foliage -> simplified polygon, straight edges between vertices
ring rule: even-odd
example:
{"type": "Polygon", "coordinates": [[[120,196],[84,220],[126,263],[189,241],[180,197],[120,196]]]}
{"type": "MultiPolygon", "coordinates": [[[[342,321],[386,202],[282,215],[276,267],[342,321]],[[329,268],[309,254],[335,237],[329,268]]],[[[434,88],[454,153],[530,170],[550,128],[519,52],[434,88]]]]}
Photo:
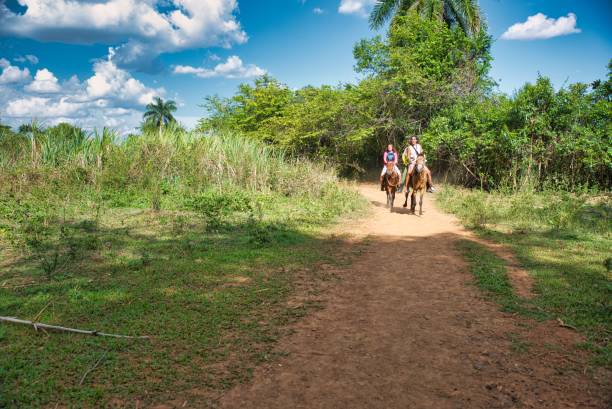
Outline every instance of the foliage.
{"type": "Polygon", "coordinates": [[[146,105],[146,110],[143,116],[145,124],[149,124],[157,127],[161,130],[163,126],[176,121],[173,116],[173,112],[177,110],[175,102],[170,100],[165,102],[159,97],[155,97],[153,102],[146,105]]]}
{"type": "Polygon", "coordinates": [[[322,159],[329,162],[342,171],[361,171],[378,160],[380,147],[389,142],[402,144],[407,133],[421,132],[427,125],[431,117],[457,99],[487,86],[490,40],[486,33],[468,38],[460,29],[451,29],[442,22],[424,19],[413,13],[398,18],[385,40],[379,37],[359,42],[355,47],[356,69],[367,76],[357,85],[306,87],[294,91],[267,75],[256,80],[253,85],[242,84],[235,96],[228,98],[208,97],[205,106],[209,114],[199,122],[199,130],[231,130],[285,148],[291,155],[322,159]]]}
{"type": "Polygon", "coordinates": [[[320,234],[320,228],[346,213],[360,210],[364,201],[340,182],[332,169],[307,161],[290,158],[283,151],[254,140],[229,133],[203,134],[172,125],[120,140],[107,131],[99,133],[76,132],[67,126],[37,130],[34,151],[28,135],[5,134],[0,141],[0,157],[9,152],[11,159],[0,164],[0,314],[73,327],[103,330],[116,333],[153,335],[155,343],[54,334],[47,336],[24,327],[3,325],[0,338],[0,407],[52,407],[58,402],[73,407],[106,407],[119,400],[142,399],[147,407],[175,398],[165,391],[182,392],[195,406],[206,406],[218,392],[248,377],[254,365],[271,358],[272,344],[296,311],[285,304],[295,285],[297,270],[303,278],[309,266],[324,259],[331,243],[320,234]],[[82,375],[104,352],[106,357],[82,385],[78,384],[82,375]],[[65,141],[50,155],[43,140],[65,141]],[[211,396],[188,396],[197,387],[211,396]],[[11,142],[14,138],[25,141],[18,149],[11,142]]]}
{"type": "Polygon", "coordinates": [[[379,28],[395,14],[391,25],[402,24],[397,22],[398,18],[412,11],[416,13],[422,18],[432,20],[442,21],[450,27],[459,27],[465,34],[470,35],[478,34],[484,27],[484,22],[481,17],[479,8],[476,0],[378,0],[374,6],[369,18],[370,24],[372,28],[379,28]]]}
{"type": "Polygon", "coordinates": [[[606,94],[612,80],[612,70],[608,80],[594,88],[580,83],[555,91],[549,79],[541,77],[533,84],[527,84],[512,97],[497,95],[483,99],[466,99],[450,107],[435,118],[423,136],[423,142],[437,169],[447,171],[452,174],[457,182],[489,188],[508,186],[516,190],[527,184],[544,185],[549,184],[574,191],[582,186],[609,187],[612,183],[612,144],[609,139],[612,130],[610,93],[606,94]]]}

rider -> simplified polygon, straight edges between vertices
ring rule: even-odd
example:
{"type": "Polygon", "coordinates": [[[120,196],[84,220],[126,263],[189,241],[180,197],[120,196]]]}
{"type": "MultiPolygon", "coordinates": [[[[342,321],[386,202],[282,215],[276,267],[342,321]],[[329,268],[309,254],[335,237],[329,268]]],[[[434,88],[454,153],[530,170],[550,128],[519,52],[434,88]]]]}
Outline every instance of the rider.
{"type": "Polygon", "coordinates": [[[389,144],[386,150],[383,155],[383,159],[384,165],[380,176],[381,190],[384,190],[384,176],[387,171],[387,163],[393,163],[393,172],[396,172],[401,177],[401,173],[397,165],[399,158],[399,156],[397,152],[394,148],[392,144],[389,144]]]}
{"type": "MultiPolygon", "coordinates": [[[[424,153],[422,147],[418,142],[418,138],[415,136],[410,137],[410,145],[405,148],[402,155],[402,159],[405,164],[409,162],[408,173],[407,179],[411,177],[418,156],[424,153]]],[[[427,173],[427,192],[434,193],[435,189],[432,182],[431,171],[425,165],[425,169],[427,173]]]]}

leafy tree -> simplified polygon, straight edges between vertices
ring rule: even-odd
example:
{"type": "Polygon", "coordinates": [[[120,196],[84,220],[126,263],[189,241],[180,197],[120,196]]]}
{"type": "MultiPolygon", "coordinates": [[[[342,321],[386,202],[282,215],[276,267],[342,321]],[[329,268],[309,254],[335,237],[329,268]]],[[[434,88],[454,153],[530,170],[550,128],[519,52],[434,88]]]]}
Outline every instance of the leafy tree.
{"type": "Polygon", "coordinates": [[[586,186],[609,187],[612,181],[612,147],[609,136],[612,132],[612,103],[600,94],[600,88],[591,89],[587,84],[577,83],[556,91],[548,78],[541,77],[533,84],[526,84],[511,98],[502,94],[480,99],[465,99],[450,107],[434,118],[423,136],[423,143],[437,169],[446,170],[459,182],[469,185],[477,185],[487,188],[507,187],[518,189],[526,184],[545,185],[571,190],[586,186]]]}
{"type": "Polygon", "coordinates": [[[173,115],[177,108],[175,102],[171,100],[165,102],[159,97],[155,97],[154,102],[147,105],[143,117],[145,121],[153,124],[159,128],[160,135],[163,127],[163,126],[171,122],[175,122],[173,115]]]}
{"type": "Polygon", "coordinates": [[[372,28],[379,28],[387,21],[393,17],[404,15],[413,10],[425,19],[442,21],[450,27],[458,26],[467,35],[475,35],[479,33],[483,27],[483,22],[480,16],[480,11],[476,0],[378,0],[371,13],[369,21],[372,28]]]}
{"type": "Polygon", "coordinates": [[[228,129],[237,130],[255,138],[269,142],[274,142],[274,138],[269,127],[271,121],[282,114],[284,108],[291,102],[295,95],[288,87],[267,74],[254,80],[254,85],[246,84],[240,84],[237,94],[230,98],[221,98],[214,96],[206,98],[204,108],[209,112],[209,116],[200,120],[198,124],[198,129],[206,131],[212,129],[228,129]]]}

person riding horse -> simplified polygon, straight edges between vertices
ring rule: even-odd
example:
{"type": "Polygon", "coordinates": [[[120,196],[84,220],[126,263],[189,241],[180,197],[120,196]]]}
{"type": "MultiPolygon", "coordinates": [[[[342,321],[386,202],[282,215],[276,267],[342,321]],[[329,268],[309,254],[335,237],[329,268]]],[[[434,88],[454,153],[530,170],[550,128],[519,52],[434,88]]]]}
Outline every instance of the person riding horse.
{"type": "Polygon", "coordinates": [[[387,170],[387,164],[393,164],[393,172],[397,172],[401,179],[401,173],[397,165],[399,158],[398,152],[394,149],[392,144],[389,144],[386,150],[383,155],[383,159],[384,165],[380,175],[381,191],[385,191],[384,184],[384,180],[383,179],[387,170]]]}
{"type": "Polygon", "coordinates": [[[401,186],[401,176],[400,172],[393,168],[396,166],[391,162],[387,162],[386,169],[383,178],[383,187],[386,191],[387,197],[387,206],[392,212],[396,192],[399,186],[401,186]]]}
{"type": "MultiPolygon", "coordinates": [[[[423,149],[418,142],[418,138],[415,136],[410,137],[410,144],[404,150],[402,155],[402,159],[405,165],[409,166],[408,167],[406,179],[406,185],[409,185],[409,180],[413,172],[417,159],[419,155],[424,155],[423,149]]],[[[431,172],[428,167],[424,166],[425,171],[427,176],[427,192],[432,193],[436,192],[432,182],[431,172]]]]}
{"type": "Polygon", "coordinates": [[[417,199],[417,194],[419,198],[419,215],[422,215],[423,196],[426,189],[427,180],[429,173],[426,169],[425,164],[425,158],[423,153],[419,153],[412,169],[413,174],[408,177],[405,184],[405,195],[406,199],[403,205],[404,208],[407,207],[410,188],[412,189],[410,213],[415,214],[417,199]]]}

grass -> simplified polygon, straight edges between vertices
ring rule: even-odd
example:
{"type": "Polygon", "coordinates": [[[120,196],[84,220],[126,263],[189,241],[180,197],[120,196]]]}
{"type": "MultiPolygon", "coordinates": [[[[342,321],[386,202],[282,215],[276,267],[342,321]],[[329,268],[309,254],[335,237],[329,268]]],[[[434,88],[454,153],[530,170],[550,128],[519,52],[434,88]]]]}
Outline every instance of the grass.
{"type": "Polygon", "coordinates": [[[465,241],[460,244],[461,250],[468,261],[479,285],[491,294],[505,309],[541,319],[562,319],[565,323],[577,328],[588,340],[584,347],[593,350],[595,363],[612,367],[612,320],[612,276],[605,266],[605,260],[611,256],[612,241],[610,227],[610,198],[606,196],[587,196],[577,197],[562,193],[548,192],[523,192],[512,194],[497,192],[488,193],[450,187],[445,187],[437,198],[442,208],[455,214],[482,237],[509,246],[534,280],[535,297],[530,300],[521,299],[514,294],[506,276],[504,262],[488,250],[475,243],[465,241]]]}
{"type": "Polygon", "coordinates": [[[293,293],[297,272],[306,271],[310,280],[315,280],[316,272],[308,272],[312,265],[333,261],[327,254],[334,245],[320,236],[320,213],[309,216],[303,212],[301,203],[278,198],[264,210],[264,221],[255,226],[244,213],[223,219],[222,227],[207,232],[205,219],[193,213],[131,209],[111,209],[103,216],[95,229],[82,228],[83,222],[74,221],[79,247],[75,258],[66,262],[48,280],[32,259],[4,260],[0,280],[7,288],[0,289],[0,314],[32,319],[42,310],[38,321],[114,333],[153,336],[152,342],[107,339],[67,334],[37,334],[31,328],[6,325],[0,326],[0,407],[37,407],[56,402],[70,405],[95,407],[107,405],[110,398],[120,399],[126,404],[137,398],[149,403],[163,401],[181,393],[187,396],[195,389],[206,391],[224,389],[248,377],[256,363],[270,359],[272,346],[288,322],[304,314],[314,306],[306,304],[296,309],[286,307],[285,300],[293,293]],[[105,352],[104,360],[82,385],[78,385],[81,375],[105,352]],[[11,288],[25,282],[35,285],[11,288]]]}
{"type": "Polygon", "coordinates": [[[205,407],[224,389],[249,378],[256,364],[274,358],[273,347],[289,323],[319,306],[309,300],[291,308],[287,302],[304,280],[310,292],[316,291],[318,280],[331,278],[317,271],[316,265],[333,262],[336,239],[327,239],[322,229],[344,214],[359,211],[363,204],[358,195],[337,180],[333,172],[308,162],[294,160],[260,144],[233,136],[207,137],[181,134],[160,139],[145,138],[108,146],[109,156],[89,161],[67,144],[65,156],[53,156],[53,163],[31,163],[33,155],[25,150],[0,168],[0,268],[0,314],[48,323],[120,334],[153,336],[151,341],[124,340],[58,333],[45,334],[24,326],[0,324],[0,407],[53,407],[58,404],[70,407],[132,407],[138,399],[145,406],[181,398],[205,407]],[[80,385],[81,377],[100,360],[99,364],[80,385]],[[222,157],[242,154],[224,161],[222,157]]]}

